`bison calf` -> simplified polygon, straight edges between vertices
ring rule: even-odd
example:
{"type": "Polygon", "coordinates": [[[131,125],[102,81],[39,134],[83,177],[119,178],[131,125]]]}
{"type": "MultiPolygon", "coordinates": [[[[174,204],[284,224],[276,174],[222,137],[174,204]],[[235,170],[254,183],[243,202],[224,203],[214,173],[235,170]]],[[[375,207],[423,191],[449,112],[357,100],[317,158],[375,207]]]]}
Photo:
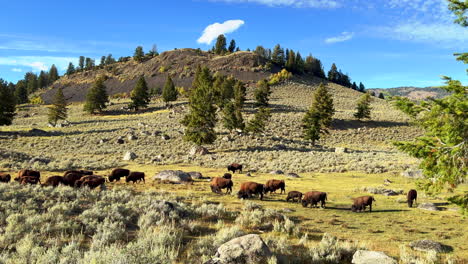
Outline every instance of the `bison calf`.
{"type": "Polygon", "coordinates": [[[264,186],[265,185],[254,182],[244,182],[243,184],[242,182],[240,189],[238,193],[238,198],[251,198],[253,194],[254,195],[258,195],[260,196],[260,200],[263,200],[264,186]]]}
{"type": "Polygon", "coordinates": [[[416,202],[417,198],[417,191],[413,189],[411,189],[407,194],[407,202],[409,207],[412,207],[413,203],[413,201],[416,202]]]}
{"type": "Polygon", "coordinates": [[[292,191],[290,192],[289,192],[287,197],[286,200],[288,203],[290,199],[291,200],[294,202],[301,202],[303,194],[300,192],[296,191],[292,191]]]}
{"type": "Polygon", "coordinates": [[[226,194],[231,193],[232,191],[233,183],[231,179],[229,179],[218,177],[214,177],[216,178],[213,178],[210,184],[210,189],[211,187],[212,192],[220,194],[222,193],[221,191],[222,189],[226,189],[226,194]]]}
{"type": "Polygon", "coordinates": [[[280,193],[285,193],[285,184],[284,180],[279,180],[271,179],[273,180],[268,180],[265,185],[264,191],[266,195],[269,191],[271,193],[276,193],[276,190],[280,189],[281,190],[280,193]]]}
{"type": "Polygon", "coordinates": [[[372,212],[372,202],[376,200],[372,197],[374,196],[361,196],[363,197],[353,198],[354,202],[351,208],[353,212],[360,211],[365,211],[367,205],[368,207],[369,205],[369,212],[372,212]]]}
{"type": "Polygon", "coordinates": [[[0,173],[0,182],[4,182],[6,183],[10,182],[11,178],[10,174],[2,173],[0,173]]]}
{"type": "Polygon", "coordinates": [[[317,205],[320,201],[320,206],[323,208],[325,208],[325,206],[327,198],[327,193],[323,192],[316,191],[312,191],[304,194],[304,198],[302,200],[302,205],[303,207],[307,207],[310,203],[311,207],[318,207],[317,205]]]}
{"type": "Polygon", "coordinates": [[[132,172],[127,176],[126,177],[126,181],[127,183],[131,181],[131,182],[135,183],[139,181],[141,181],[145,182],[145,173],[143,172],[132,172]]]}
{"type": "Polygon", "coordinates": [[[230,171],[231,171],[235,174],[236,171],[240,171],[238,172],[242,173],[243,165],[236,163],[232,163],[231,165],[227,166],[227,170],[230,171]]]}
{"type": "Polygon", "coordinates": [[[129,176],[130,174],[130,170],[126,169],[117,168],[113,170],[112,170],[111,174],[108,177],[109,181],[112,182],[115,180],[118,181],[120,181],[120,178],[129,176]]]}
{"type": "Polygon", "coordinates": [[[64,178],[61,176],[52,176],[48,178],[47,179],[43,185],[44,186],[51,186],[56,187],[60,184],[64,184],[64,178]]]}

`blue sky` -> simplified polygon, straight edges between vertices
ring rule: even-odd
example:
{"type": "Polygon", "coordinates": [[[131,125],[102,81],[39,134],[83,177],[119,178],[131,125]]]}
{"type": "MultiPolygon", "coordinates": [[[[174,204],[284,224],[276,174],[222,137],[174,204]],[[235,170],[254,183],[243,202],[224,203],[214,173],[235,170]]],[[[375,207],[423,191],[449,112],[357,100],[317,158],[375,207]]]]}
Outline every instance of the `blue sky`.
{"type": "Polygon", "coordinates": [[[111,53],[116,57],[132,55],[136,45],[143,45],[146,52],[155,43],[160,51],[187,47],[209,49],[213,44],[206,44],[220,32],[226,32],[228,40],[234,38],[241,49],[253,49],[258,45],[272,48],[277,43],[300,52],[304,56],[310,53],[321,60],[327,72],[333,62],[356,82],[362,81],[368,88],[384,88],[400,86],[423,86],[442,85],[439,75],[447,75],[467,83],[466,65],[456,61],[452,54],[468,50],[468,30],[452,23],[453,19],[444,0],[240,0],[111,1],[62,1],[52,0],[47,1],[3,1],[0,19],[0,77],[9,81],[21,79],[27,71],[36,71],[49,68],[54,62],[62,72],[70,61],[76,63],[80,55],[96,58],[111,53]]]}

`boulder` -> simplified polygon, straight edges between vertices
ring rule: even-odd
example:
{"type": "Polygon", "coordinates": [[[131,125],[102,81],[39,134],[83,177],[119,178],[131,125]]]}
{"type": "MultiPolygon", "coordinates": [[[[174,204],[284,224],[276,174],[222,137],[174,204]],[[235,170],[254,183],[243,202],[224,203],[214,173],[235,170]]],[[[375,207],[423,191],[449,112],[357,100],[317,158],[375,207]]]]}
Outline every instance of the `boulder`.
{"type": "Polygon", "coordinates": [[[397,264],[396,260],[386,255],[385,253],[376,251],[359,250],[354,253],[351,264],[352,263],[357,264],[377,264],[375,263],[382,264],[397,264]]]}
{"type": "Polygon", "coordinates": [[[168,140],[171,138],[167,135],[165,134],[161,136],[161,139],[164,140],[168,140]]]}
{"type": "Polygon", "coordinates": [[[424,176],[422,172],[422,170],[407,170],[401,173],[401,174],[403,177],[415,179],[419,179],[424,178],[424,176]]]}
{"type": "Polygon", "coordinates": [[[280,170],[273,170],[275,171],[271,171],[270,174],[275,174],[279,175],[280,174],[284,174],[284,172],[280,170]]]}
{"type": "Polygon", "coordinates": [[[190,174],[179,170],[165,170],[160,172],[153,177],[153,180],[157,180],[168,181],[176,183],[192,182],[193,180],[190,174]]]}
{"type": "Polygon", "coordinates": [[[209,153],[208,149],[202,146],[194,146],[194,148],[193,146],[189,152],[189,155],[193,156],[198,155],[205,155],[209,153]]]}
{"type": "Polygon", "coordinates": [[[235,238],[225,243],[218,248],[214,258],[204,264],[220,264],[255,263],[266,263],[272,255],[271,251],[259,235],[255,234],[251,234],[236,238],[235,238]]]}
{"type": "Polygon", "coordinates": [[[422,203],[418,205],[418,208],[421,209],[431,211],[438,211],[442,210],[433,203],[422,203]]]}
{"type": "Polygon", "coordinates": [[[118,138],[116,141],[117,144],[124,144],[125,143],[123,139],[122,138],[118,138]]]}
{"type": "Polygon", "coordinates": [[[33,164],[37,162],[39,163],[43,163],[46,164],[50,163],[50,159],[43,158],[37,157],[35,157],[29,160],[29,164],[33,164]]]}
{"type": "Polygon", "coordinates": [[[124,161],[128,161],[133,160],[137,158],[137,155],[135,153],[131,152],[126,152],[123,158],[124,161]]]}
{"type": "Polygon", "coordinates": [[[434,251],[438,253],[442,252],[446,252],[449,251],[450,247],[442,244],[438,242],[431,240],[417,240],[419,241],[414,241],[410,243],[410,247],[415,250],[427,252],[432,251],[434,251]]]}
{"type": "Polygon", "coordinates": [[[188,172],[188,173],[191,177],[193,179],[202,179],[204,178],[202,174],[203,173],[197,172],[188,172]]]}
{"type": "Polygon", "coordinates": [[[347,153],[348,151],[348,149],[343,147],[336,147],[335,149],[335,153],[341,154],[343,153],[347,153]]]}
{"type": "Polygon", "coordinates": [[[129,141],[136,140],[137,140],[137,137],[135,135],[131,134],[130,133],[127,137],[127,138],[129,141]]]}
{"type": "Polygon", "coordinates": [[[289,173],[285,176],[292,178],[300,178],[300,176],[298,174],[294,173],[289,173]]]}

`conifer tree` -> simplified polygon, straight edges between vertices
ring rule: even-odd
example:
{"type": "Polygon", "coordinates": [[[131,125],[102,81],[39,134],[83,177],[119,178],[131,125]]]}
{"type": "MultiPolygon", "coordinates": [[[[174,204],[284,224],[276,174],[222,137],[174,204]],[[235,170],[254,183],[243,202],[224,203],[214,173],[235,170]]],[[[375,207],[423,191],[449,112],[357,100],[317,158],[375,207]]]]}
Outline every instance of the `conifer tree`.
{"type": "Polygon", "coordinates": [[[254,92],[254,96],[256,101],[255,105],[261,107],[267,107],[269,102],[269,97],[271,93],[270,86],[267,80],[262,80],[257,83],[257,87],[254,92]]]}
{"type": "Polygon", "coordinates": [[[260,45],[258,46],[257,46],[254,52],[255,53],[259,56],[263,58],[268,59],[269,57],[268,51],[262,46],[260,45]]]}
{"type": "Polygon", "coordinates": [[[113,59],[112,54],[108,54],[106,58],[105,64],[108,65],[112,64],[116,62],[114,58],[113,59]]]}
{"type": "Polygon", "coordinates": [[[59,79],[59,74],[57,69],[55,65],[53,63],[51,67],[52,68],[50,68],[48,76],[49,82],[47,83],[52,84],[55,82],[55,81],[59,79]]]}
{"type": "Polygon", "coordinates": [[[42,71],[41,71],[38,77],[38,82],[37,80],[38,85],[38,88],[42,89],[43,88],[47,86],[48,84],[48,76],[46,72],[42,71]]]}
{"type": "Polygon", "coordinates": [[[295,72],[299,74],[303,74],[304,72],[305,63],[303,59],[302,58],[301,54],[298,52],[297,52],[295,60],[295,64],[294,68],[295,72]]]}
{"type": "Polygon", "coordinates": [[[271,115],[271,112],[269,108],[261,107],[260,107],[253,117],[248,123],[246,127],[246,131],[255,134],[259,134],[264,132],[266,127],[266,122],[270,119],[271,115]]]}
{"type": "Polygon", "coordinates": [[[100,61],[100,65],[101,67],[105,66],[106,62],[105,64],[106,60],[106,56],[102,56],[100,61]]]}
{"type": "Polygon", "coordinates": [[[229,46],[228,50],[231,54],[232,53],[235,51],[236,47],[236,43],[234,39],[232,39],[229,46]]]}
{"type": "Polygon", "coordinates": [[[225,36],[222,34],[218,36],[214,49],[215,54],[220,55],[221,55],[225,54],[227,50],[226,45],[227,45],[225,36]]]}
{"type": "Polygon", "coordinates": [[[32,94],[33,93],[37,90],[38,86],[37,76],[36,74],[32,72],[29,72],[25,74],[25,79],[27,91],[28,94],[32,94]]]}
{"type": "Polygon", "coordinates": [[[278,43],[274,48],[272,54],[272,62],[281,67],[283,67],[285,63],[285,57],[284,50],[278,43]]]}
{"type": "Polygon", "coordinates": [[[321,78],[325,78],[325,75],[321,61],[319,59],[315,58],[311,55],[308,55],[306,58],[304,67],[304,71],[309,74],[311,74],[317,77],[321,78]]]}
{"type": "Polygon", "coordinates": [[[339,73],[336,65],[334,64],[336,63],[333,63],[330,70],[329,71],[327,77],[329,81],[334,82],[336,83],[339,78],[339,73]]]}
{"type": "Polygon", "coordinates": [[[353,81],[351,88],[354,90],[358,90],[359,89],[356,83],[354,82],[353,81]]]}
{"type": "Polygon", "coordinates": [[[69,75],[73,74],[75,72],[75,68],[72,62],[70,62],[67,69],[66,74],[69,75]]]}
{"type": "Polygon", "coordinates": [[[236,83],[234,86],[234,98],[235,104],[237,109],[242,109],[243,106],[246,99],[246,88],[244,84],[240,81],[236,81],[236,83]]]}
{"type": "Polygon", "coordinates": [[[285,68],[289,71],[295,73],[296,73],[296,67],[295,69],[296,63],[296,56],[293,50],[289,50],[288,58],[286,62],[285,68]]]}
{"type": "Polygon", "coordinates": [[[381,99],[385,99],[385,97],[383,93],[379,93],[379,94],[378,98],[381,99]]]}
{"type": "Polygon", "coordinates": [[[236,105],[234,101],[228,101],[225,105],[223,109],[223,124],[225,128],[231,131],[235,129],[239,129],[242,130],[246,127],[245,126],[241,111],[236,105]]]}
{"type": "Polygon", "coordinates": [[[141,108],[145,108],[148,106],[150,99],[149,93],[146,81],[143,75],[138,80],[134,88],[131,93],[131,99],[133,101],[129,104],[129,108],[134,110],[137,111],[141,108]]]}
{"type": "Polygon", "coordinates": [[[144,53],[143,48],[142,46],[138,46],[135,50],[133,57],[133,58],[135,61],[140,62],[142,61],[145,54],[144,53]]]}
{"type": "Polygon", "coordinates": [[[95,65],[95,63],[93,59],[87,57],[85,60],[85,69],[87,70],[91,70],[95,65]]]}
{"type": "Polygon", "coordinates": [[[322,128],[321,120],[321,116],[319,112],[315,109],[313,105],[312,106],[309,111],[307,111],[302,121],[303,125],[302,126],[304,130],[304,139],[312,141],[312,145],[315,145],[315,142],[320,139],[320,134],[325,131],[322,128]]]}
{"type": "Polygon", "coordinates": [[[364,84],[361,83],[363,82],[360,82],[359,87],[359,91],[361,92],[365,92],[365,88],[364,84]]]}
{"type": "Polygon", "coordinates": [[[26,82],[23,80],[19,80],[21,81],[18,81],[15,87],[14,97],[15,97],[17,103],[19,104],[23,104],[28,102],[28,93],[26,85],[26,82]]]}
{"type": "Polygon", "coordinates": [[[313,100],[312,107],[315,111],[319,113],[320,117],[320,124],[325,128],[330,127],[332,122],[333,118],[335,112],[333,99],[331,95],[325,85],[321,83],[316,91],[315,91],[313,100]]]}
{"type": "Polygon", "coordinates": [[[366,118],[369,119],[371,118],[371,109],[370,105],[371,101],[371,96],[369,93],[365,93],[365,94],[361,96],[360,101],[359,99],[356,109],[356,113],[353,115],[359,120],[366,118]]]}
{"type": "Polygon", "coordinates": [[[1,78],[0,81],[0,126],[7,125],[11,125],[14,117],[15,116],[16,104],[14,97],[14,96],[6,83],[1,78]]]}
{"type": "Polygon", "coordinates": [[[97,112],[102,112],[106,107],[106,103],[109,101],[106,89],[106,87],[104,84],[104,77],[98,77],[93,85],[88,91],[87,95],[86,96],[86,101],[84,105],[84,111],[91,114],[95,114],[97,112]]]}
{"type": "Polygon", "coordinates": [[[79,69],[82,70],[84,69],[85,62],[85,58],[84,56],[80,56],[79,59],[79,69]]]}
{"type": "Polygon", "coordinates": [[[175,101],[177,100],[178,94],[175,86],[171,77],[169,75],[166,80],[165,84],[163,88],[162,94],[163,100],[166,104],[166,105],[170,102],[175,101]]]}
{"type": "Polygon", "coordinates": [[[186,115],[182,121],[182,123],[185,127],[185,132],[184,139],[192,142],[198,145],[209,144],[213,143],[216,139],[216,134],[214,129],[216,124],[216,114],[215,99],[213,93],[212,80],[211,76],[207,77],[202,72],[210,71],[205,67],[198,72],[199,76],[194,76],[197,80],[197,86],[192,87],[192,91],[189,97],[189,106],[190,112],[186,115]]]}
{"type": "Polygon", "coordinates": [[[57,90],[57,91],[53,100],[52,106],[49,108],[48,117],[48,122],[54,126],[56,125],[59,120],[65,120],[67,117],[67,104],[61,87],[60,86],[57,90]]]}

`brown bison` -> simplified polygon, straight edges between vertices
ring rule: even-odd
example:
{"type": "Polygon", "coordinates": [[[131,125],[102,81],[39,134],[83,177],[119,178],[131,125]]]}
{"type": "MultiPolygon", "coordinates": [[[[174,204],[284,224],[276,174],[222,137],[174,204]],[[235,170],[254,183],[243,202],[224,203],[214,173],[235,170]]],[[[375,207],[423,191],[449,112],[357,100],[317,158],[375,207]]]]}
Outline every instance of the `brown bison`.
{"type": "Polygon", "coordinates": [[[320,206],[323,208],[325,208],[325,206],[327,198],[327,193],[323,192],[316,191],[312,191],[304,194],[304,198],[302,200],[302,205],[303,207],[307,207],[310,203],[311,207],[318,207],[317,205],[320,201],[320,206]]]}
{"type": "Polygon", "coordinates": [[[135,183],[139,181],[141,181],[145,182],[145,173],[143,172],[132,172],[125,178],[127,183],[131,181],[131,182],[135,183]]]}
{"type": "Polygon", "coordinates": [[[276,193],[276,190],[280,189],[281,191],[280,190],[281,195],[284,191],[285,194],[285,184],[284,180],[279,180],[271,179],[273,180],[268,180],[265,185],[264,192],[266,195],[269,191],[271,193],[276,193]]]}
{"type": "Polygon", "coordinates": [[[35,177],[39,179],[40,179],[40,172],[38,171],[23,169],[25,170],[20,170],[18,173],[18,178],[20,178],[24,176],[28,176],[35,177]]]}
{"type": "Polygon", "coordinates": [[[51,186],[56,187],[60,184],[64,184],[64,178],[61,176],[52,176],[48,178],[47,179],[43,185],[44,186],[51,186]]]}
{"type": "Polygon", "coordinates": [[[75,186],[75,182],[81,179],[84,175],[79,173],[68,173],[70,174],[66,174],[63,178],[63,181],[64,185],[71,186],[69,187],[73,187],[75,186]]]}
{"type": "Polygon", "coordinates": [[[353,198],[354,202],[351,208],[353,212],[360,211],[365,211],[367,205],[368,207],[369,205],[369,212],[372,212],[372,202],[375,201],[377,201],[372,197],[374,196],[361,196],[363,197],[353,198]]]}
{"type": "Polygon", "coordinates": [[[85,186],[90,188],[91,189],[97,188],[98,187],[104,184],[106,181],[104,177],[98,176],[99,177],[94,177],[83,181],[82,185],[83,187],[85,186]]]}
{"type": "Polygon", "coordinates": [[[0,173],[0,182],[4,182],[6,183],[10,182],[11,178],[10,174],[2,173],[0,173]]]}
{"type": "MultiPolygon", "coordinates": [[[[74,186],[75,188],[79,188],[85,186],[89,186],[89,184],[84,184],[89,181],[93,182],[95,181],[102,182],[102,178],[103,179],[105,183],[105,178],[101,176],[97,175],[86,175],[79,179],[80,180],[75,181],[74,186]]],[[[92,183],[91,185],[93,185],[92,183]]]]}
{"type": "Polygon", "coordinates": [[[120,178],[129,176],[130,174],[130,170],[126,169],[117,168],[113,170],[112,170],[111,174],[108,177],[109,181],[112,182],[115,180],[118,181],[120,181],[120,178]]]}
{"type": "Polygon", "coordinates": [[[224,179],[232,179],[232,174],[228,173],[225,173],[223,176],[224,179]]]}
{"type": "Polygon", "coordinates": [[[85,175],[92,175],[94,174],[93,171],[83,170],[68,170],[70,171],[66,171],[64,174],[65,177],[68,174],[73,173],[85,175]]]}
{"type": "Polygon", "coordinates": [[[20,177],[19,180],[20,184],[36,184],[40,183],[39,179],[37,177],[31,176],[22,176],[24,177],[20,177]]]}
{"type": "Polygon", "coordinates": [[[411,189],[407,194],[407,202],[409,207],[412,207],[413,203],[413,201],[416,202],[417,198],[417,191],[413,189],[411,189]]]}
{"type": "Polygon", "coordinates": [[[259,183],[253,182],[245,182],[241,184],[240,189],[238,193],[238,198],[251,198],[253,194],[254,195],[258,195],[260,196],[260,200],[263,200],[264,186],[264,185],[259,183]]]}
{"type": "Polygon", "coordinates": [[[229,171],[233,171],[232,172],[234,175],[236,171],[240,171],[238,172],[242,173],[243,165],[236,163],[232,163],[231,165],[227,166],[227,170],[229,171]]]}
{"type": "Polygon", "coordinates": [[[287,196],[286,201],[289,202],[289,200],[293,200],[291,201],[296,202],[300,203],[302,199],[303,194],[301,192],[297,191],[290,191],[287,196]],[[296,200],[297,197],[297,202],[296,200]]]}
{"type": "Polygon", "coordinates": [[[231,179],[228,179],[220,177],[216,177],[211,180],[210,187],[212,191],[212,192],[216,193],[221,194],[221,189],[226,189],[226,194],[228,193],[232,193],[232,191],[233,183],[231,179]]]}

